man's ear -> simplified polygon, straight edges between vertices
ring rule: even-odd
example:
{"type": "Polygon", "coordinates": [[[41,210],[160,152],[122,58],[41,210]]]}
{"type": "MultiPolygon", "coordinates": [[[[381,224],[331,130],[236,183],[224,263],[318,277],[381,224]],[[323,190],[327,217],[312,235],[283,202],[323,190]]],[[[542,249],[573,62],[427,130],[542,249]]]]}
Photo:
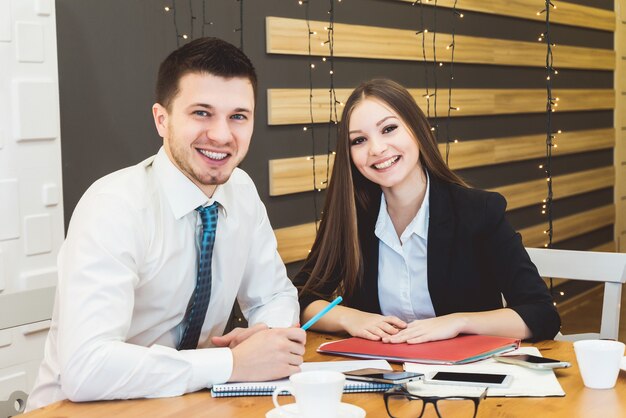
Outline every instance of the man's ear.
{"type": "Polygon", "coordinates": [[[155,103],[152,108],[153,117],[158,134],[163,138],[168,138],[169,136],[168,122],[169,114],[166,108],[159,103],[155,103]]]}

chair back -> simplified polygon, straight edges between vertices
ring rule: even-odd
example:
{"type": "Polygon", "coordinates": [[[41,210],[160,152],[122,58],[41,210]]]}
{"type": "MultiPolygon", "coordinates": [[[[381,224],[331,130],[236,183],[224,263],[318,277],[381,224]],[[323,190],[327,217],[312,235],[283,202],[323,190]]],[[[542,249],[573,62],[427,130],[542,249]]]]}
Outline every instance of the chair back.
{"type": "Polygon", "coordinates": [[[565,337],[561,339],[576,340],[591,337],[612,339],[617,340],[619,331],[619,324],[622,286],[626,281],[626,253],[616,253],[585,251],[563,250],[539,248],[527,248],[528,254],[542,277],[547,277],[598,282],[605,283],[600,334],[579,334],[565,337]]]}

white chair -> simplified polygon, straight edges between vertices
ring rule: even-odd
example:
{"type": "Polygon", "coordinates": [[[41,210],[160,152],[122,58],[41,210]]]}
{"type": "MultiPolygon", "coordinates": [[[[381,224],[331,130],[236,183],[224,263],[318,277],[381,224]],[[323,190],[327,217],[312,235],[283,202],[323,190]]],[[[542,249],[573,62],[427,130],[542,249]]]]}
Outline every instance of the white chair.
{"type": "Polygon", "coordinates": [[[600,333],[564,335],[559,334],[555,339],[573,341],[591,338],[618,339],[621,301],[622,286],[626,281],[626,254],[622,253],[563,250],[539,248],[526,248],[532,261],[536,266],[541,276],[574,280],[580,280],[605,283],[600,333]]]}

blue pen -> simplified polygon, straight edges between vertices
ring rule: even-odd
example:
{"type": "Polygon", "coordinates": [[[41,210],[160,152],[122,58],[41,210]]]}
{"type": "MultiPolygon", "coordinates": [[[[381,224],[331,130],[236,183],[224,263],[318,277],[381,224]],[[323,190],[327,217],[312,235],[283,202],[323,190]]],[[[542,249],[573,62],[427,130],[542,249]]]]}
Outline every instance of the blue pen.
{"type": "Polygon", "coordinates": [[[339,296],[322,310],[314,316],[301,327],[302,329],[306,331],[307,330],[314,324],[324,315],[337,305],[343,300],[341,296],[339,296]]]}

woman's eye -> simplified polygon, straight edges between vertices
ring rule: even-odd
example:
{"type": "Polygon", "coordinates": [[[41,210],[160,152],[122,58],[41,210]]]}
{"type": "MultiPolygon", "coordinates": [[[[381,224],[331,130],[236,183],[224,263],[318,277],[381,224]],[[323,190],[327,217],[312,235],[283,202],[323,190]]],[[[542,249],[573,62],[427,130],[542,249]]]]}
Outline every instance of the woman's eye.
{"type": "Polygon", "coordinates": [[[245,115],[241,114],[236,114],[231,116],[231,119],[240,120],[245,120],[248,118],[245,115]]]}
{"type": "Polygon", "coordinates": [[[209,113],[207,111],[201,110],[196,110],[198,111],[194,111],[193,114],[199,116],[204,117],[209,116],[209,113]]]}
{"type": "Polygon", "coordinates": [[[365,139],[364,137],[359,137],[352,139],[350,142],[351,145],[357,145],[362,143],[366,140],[365,139]]]}
{"type": "Polygon", "coordinates": [[[382,132],[385,134],[393,131],[398,127],[395,125],[387,125],[389,126],[384,127],[382,132]]]}

